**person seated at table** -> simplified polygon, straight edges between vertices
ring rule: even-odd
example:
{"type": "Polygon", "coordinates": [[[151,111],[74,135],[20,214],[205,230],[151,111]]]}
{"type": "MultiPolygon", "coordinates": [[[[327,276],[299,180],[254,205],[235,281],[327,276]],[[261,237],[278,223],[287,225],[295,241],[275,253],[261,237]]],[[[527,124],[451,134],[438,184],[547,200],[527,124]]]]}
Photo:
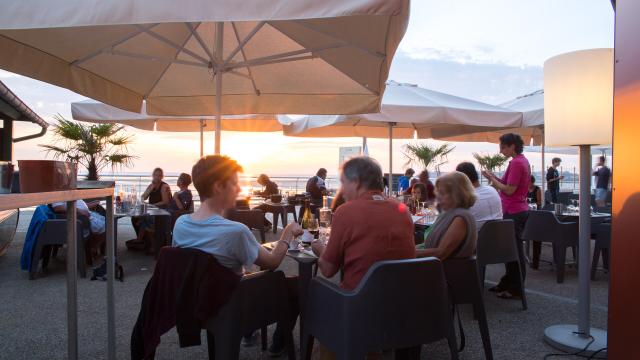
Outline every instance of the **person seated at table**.
{"type": "MultiPolygon", "coordinates": [[[[83,229],[84,235],[90,237],[89,247],[91,256],[97,255],[98,250],[102,247],[106,239],[106,223],[105,216],[97,212],[100,201],[98,200],[87,203],[83,200],[76,200],[77,216],[87,218],[89,227],[83,229]]],[[[56,202],[51,204],[51,207],[56,214],[66,214],[67,208],[66,202],[56,202]]]]}
{"type": "Polygon", "coordinates": [[[438,202],[441,208],[441,212],[425,240],[423,245],[416,250],[417,257],[427,257],[432,256],[444,260],[450,258],[466,258],[471,256],[475,253],[477,238],[476,221],[469,209],[476,201],[475,191],[468,177],[461,172],[455,171],[439,177],[436,181],[435,190],[438,202]]]}
{"type": "Polygon", "coordinates": [[[412,186],[411,196],[407,204],[409,207],[412,214],[416,213],[418,207],[423,203],[427,202],[427,190],[425,185],[419,182],[418,182],[412,186]]]}
{"type": "Polygon", "coordinates": [[[479,232],[481,228],[487,221],[494,220],[498,220],[503,219],[502,205],[500,197],[497,191],[494,187],[487,185],[481,185],[479,182],[479,177],[475,167],[471,162],[463,162],[457,165],[456,170],[466,175],[471,182],[475,190],[476,200],[473,206],[469,210],[475,219],[477,229],[479,232]]]}
{"type": "Polygon", "coordinates": [[[264,187],[263,190],[258,193],[258,195],[264,198],[269,199],[271,195],[279,194],[278,186],[275,182],[271,181],[269,177],[265,174],[260,174],[257,179],[257,183],[264,187]]]}
{"type": "Polygon", "coordinates": [[[414,185],[420,182],[418,178],[413,178],[410,180],[409,187],[405,192],[404,195],[412,195],[412,190],[414,185]]]}
{"type": "Polygon", "coordinates": [[[542,209],[542,192],[540,188],[540,187],[535,184],[536,181],[535,176],[532,175],[531,178],[528,188],[527,199],[530,204],[536,204],[538,209],[542,209]]]}
{"type": "Polygon", "coordinates": [[[435,199],[434,185],[433,184],[429,179],[429,174],[428,170],[425,169],[420,173],[418,178],[420,183],[424,184],[427,190],[427,201],[432,203],[435,199]]]}
{"type": "MultiPolygon", "coordinates": [[[[301,227],[296,223],[290,223],[283,231],[280,239],[271,251],[261,246],[249,228],[243,224],[226,219],[222,216],[226,211],[235,207],[236,199],[241,190],[238,180],[238,174],[243,168],[234,160],[226,156],[210,155],[201,158],[192,168],[193,183],[201,199],[201,206],[193,213],[180,216],[176,222],[174,229],[172,246],[177,247],[198,249],[213,255],[220,264],[240,274],[245,273],[245,267],[255,265],[263,269],[272,270],[277,268],[284,259],[292,239],[302,233],[301,227]]],[[[287,278],[288,293],[290,300],[290,318],[295,325],[299,311],[297,278],[287,278]]],[[[273,354],[282,354],[285,349],[285,337],[280,324],[273,334],[273,342],[269,350],[273,354]]]]}
{"type": "Polygon", "coordinates": [[[340,178],[342,193],[346,201],[333,215],[330,239],[326,245],[318,241],[312,243],[313,250],[319,257],[318,266],[324,277],[331,277],[342,269],[344,277],[340,287],[351,290],[355,288],[371,265],[378,261],[385,260],[415,258],[415,251],[413,237],[414,227],[411,217],[405,206],[394,199],[384,198],[383,193],[382,171],[378,163],[369,157],[354,157],[343,164],[340,178]]]}
{"type": "MultiPolygon", "coordinates": [[[[141,195],[143,201],[148,200],[149,204],[154,205],[160,208],[166,208],[172,199],[170,187],[167,183],[163,181],[164,175],[162,168],[155,168],[152,173],[152,181],[141,195]]],[[[144,244],[144,238],[147,232],[152,232],[154,229],[154,221],[153,217],[147,216],[132,216],[131,221],[137,236],[137,238],[126,242],[128,247],[137,248],[144,244]]]]}
{"type": "Polygon", "coordinates": [[[398,179],[398,194],[402,195],[403,194],[410,188],[410,182],[415,174],[415,170],[411,168],[408,168],[405,172],[405,174],[398,179]]]}
{"type": "Polygon", "coordinates": [[[192,210],[193,202],[193,196],[191,190],[188,188],[192,181],[191,176],[186,173],[181,173],[178,178],[176,184],[180,190],[174,193],[167,209],[171,213],[172,217],[172,225],[177,219],[177,217],[188,212],[192,210]]]}
{"type": "Polygon", "coordinates": [[[312,200],[312,204],[318,206],[322,206],[322,198],[328,193],[325,185],[325,181],[327,176],[327,170],[324,168],[320,168],[317,172],[315,176],[311,177],[307,182],[306,187],[306,191],[310,196],[312,200]]]}

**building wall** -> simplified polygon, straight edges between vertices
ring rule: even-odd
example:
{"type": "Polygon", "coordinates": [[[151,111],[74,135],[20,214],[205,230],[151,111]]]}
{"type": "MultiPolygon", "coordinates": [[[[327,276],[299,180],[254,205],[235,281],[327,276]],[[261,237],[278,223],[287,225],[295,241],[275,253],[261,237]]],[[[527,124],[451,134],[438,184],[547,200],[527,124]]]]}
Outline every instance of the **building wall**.
{"type": "Polygon", "coordinates": [[[612,256],[610,276],[610,288],[608,342],[609,359],[640,359],[640,347],[638,341],[640,318],[640,234],[638,224],[640,217],[640,166],[638,155],[638,139],[640,135],[640,36],[640,0],[618,0],[616,8],[614,113],[613,152],[613,197],[612,256]]]}

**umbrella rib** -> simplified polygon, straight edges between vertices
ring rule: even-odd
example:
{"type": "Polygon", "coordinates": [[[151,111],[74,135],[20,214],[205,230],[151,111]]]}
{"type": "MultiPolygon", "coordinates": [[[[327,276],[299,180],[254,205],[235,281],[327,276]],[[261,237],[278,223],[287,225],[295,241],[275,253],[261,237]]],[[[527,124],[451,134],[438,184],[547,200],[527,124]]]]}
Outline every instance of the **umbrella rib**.
{"type": "Polygon", "coordinates": [[[111,50],[106,52],[113,55],[123,56],[140,59],[144,60],[153,61],[173,63],[193,66],[205,68],[210,68],[208,63],[202,63],[184,60],[176,59],[172,59],[164,57],[152,56],[142,54],[138,54],[124,51],[116,50],[111,50]]]}
{"type": "Polygon", "coordinates": [[[198,27],[199,28],[202,23],[198,23],[197,27],[197,28],[194,28],[191,24],[192,23],[185,23],[185,24],[196,39],[202,48],[209,57],[211,62],[215,63],[212,51],[210,51],[206,44],[198,32],[197,33],[197,29],[198,27]]]}
{"type": "Polygon", "coordinates": [[[312,53],[332,49],[345,46],[344,44],[336,43],[316,48],[307,49],[307,48],[297,50],[278,54],[271,55],[237,63],[233,63],[224,67],[227,69],[231,69],[250,66],[264,65],[273,63],[273,60],[278,60],[274,63],[300,60],[316,57],[312,53]],[[296,57],[296,55],[307,54],[305,53],[310,53],[313,55],[296,57]]]}
{"type": "Polygon", "coordinates": [[[303,20],[299,20],[295,23],[310,30],[314,31],[323,35],[329,37],[334,40],[342,42],[346,46],[353,47],[363,51],[375,57],[380,58],[384,58],[387,56],[378,52],[373,51],[360,45],[355,44],[336,37],[336,36],[328,33],[310,24],[305,23],[303,20]]]}
{"type": "MultiPolygon", "coordinates": [[[[263,20],[257,24],[247,36],[241,41],[240,40],[238,45],[230,54],[224,61],[223,66],[229,65],[228,64],[239,51],[243,50],[244,47],[259,30],[264,26],[265,22],[263,20]]],[[[236,38],[239,39],[235,26],[232,22],[234,31],[236,34],[236,38]]]]}
{"type": "MultiPolygon", "coordinates": [[[[251,82],[254,89],[255,93],[259,95],[260,93],[256,85],[255,80],[253,76],[251,68],[248,65],[246,68],[248,72],[249,78],[251,82]]],[[[240,38],[236,27],[235,22],[231,22],[232,26],[237,42],[240,43],[240,38]]],[[[243,46],[240,51],[241,55],[242,55],[243,61],[247,61],[247,58],[243,46]]]]}
{"type": "Polygon", "coordinates": [[[293,57],[281,58],[270,60],[263,60],[258,62],[254,62],[254,60],[249,61],[245,63],[242,63],[242,65],[238,66],[227,67],[224,71],[227,72],[231,70],[231,69],[242,68],[249,66],[261,66],[289,62],[313,59],[317,56],[313,55],[306,55],[304,56],[297,56],[293,57]]]}
{"type": "MultiPolygon", "coordinates": [[[[187,49],[183,46],[181,46],[161,35],[151,30],[147,29],[141,30],[145,33],[162,42],[188,55],[203,63],[209,65],[210,61],[197,54],[192,51],[187,49]]],[[[143,26],[137,25],[138,28],[142,28],[143,26]]]]}
{"type": "MultiPolygon", "coordinates": [[[[96,51],[84,57],[71,62],[71,66],[78,66],[83,63],[103,53],[108,49],[112,48],[119,45],[128,40],[142,33],[143,31],[139,26],[137,30],[120,39],[115,41],[104,47],[103,47],[96,51]]],[[[143,26],[144,29],[151,29],[159,24],[150,24],[152,25],[143,26]]]]}

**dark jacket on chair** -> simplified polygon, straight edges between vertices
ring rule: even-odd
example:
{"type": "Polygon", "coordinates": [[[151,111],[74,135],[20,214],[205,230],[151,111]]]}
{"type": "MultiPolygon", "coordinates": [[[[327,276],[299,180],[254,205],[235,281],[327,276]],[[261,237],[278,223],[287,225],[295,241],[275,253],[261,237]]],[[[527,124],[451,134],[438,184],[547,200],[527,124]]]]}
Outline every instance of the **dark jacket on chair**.
{"type": "Polygon", "coordinates": [[[176,325],[181,347],[200,345],[200,332],[208,319],[216,315],[220,308],[226,304],[238,284],[241,277],[218,263],[212,255],[196,249],[163,247],[160,251],[154,272],[145,289],[139,315],[133,330],[131,341],[131,359],[153,359],[161,336],[176,325]]]}

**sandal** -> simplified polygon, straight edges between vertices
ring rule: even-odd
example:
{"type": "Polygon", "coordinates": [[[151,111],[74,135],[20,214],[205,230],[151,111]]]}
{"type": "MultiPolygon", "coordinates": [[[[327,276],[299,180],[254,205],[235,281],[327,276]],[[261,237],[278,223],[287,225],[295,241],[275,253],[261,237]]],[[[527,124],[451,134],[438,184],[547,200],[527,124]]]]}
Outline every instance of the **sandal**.
{"type": "Polygon", "coordinates": [[[499,293],[506,291],[506,289],[503,285],[499,284],[488,289],[488,291],[492,292],[499,293]]]}
{"type": "Polygon", "coordinates": [[[521,295],[515,294],[509,291],[508,289],[497,294],[497,297],[503,299],[517,300],[521,299],[521,295]]]}

